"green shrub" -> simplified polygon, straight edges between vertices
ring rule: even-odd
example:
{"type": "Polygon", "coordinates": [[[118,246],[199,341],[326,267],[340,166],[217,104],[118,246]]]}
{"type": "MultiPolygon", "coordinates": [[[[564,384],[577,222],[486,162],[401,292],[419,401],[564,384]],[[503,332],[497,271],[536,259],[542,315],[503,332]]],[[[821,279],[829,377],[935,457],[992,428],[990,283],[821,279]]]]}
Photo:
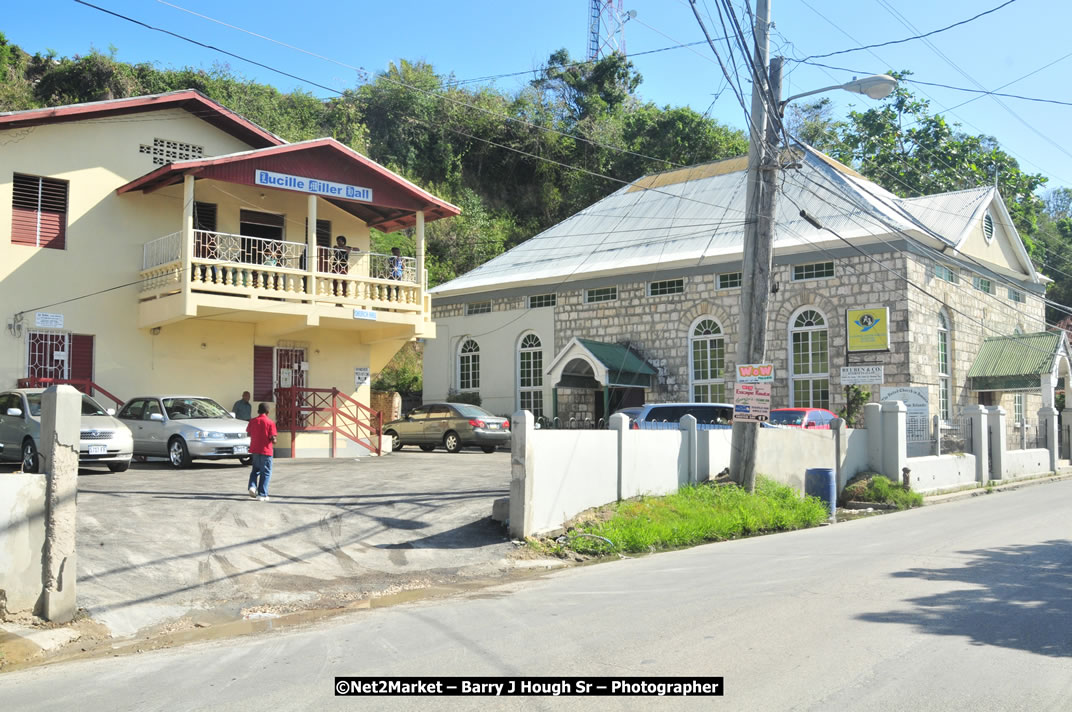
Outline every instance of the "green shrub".
{"type": "Polygon", "coordinates": [[[892,482],[884,476],[874,473],[863,473],[853,478],[843,491],[843,499],[847,501],[852,500],[856,501],[891,504],[900,509],[922,506],[922,497],[919,493],[904,489],[899,485],[892,482]]]}

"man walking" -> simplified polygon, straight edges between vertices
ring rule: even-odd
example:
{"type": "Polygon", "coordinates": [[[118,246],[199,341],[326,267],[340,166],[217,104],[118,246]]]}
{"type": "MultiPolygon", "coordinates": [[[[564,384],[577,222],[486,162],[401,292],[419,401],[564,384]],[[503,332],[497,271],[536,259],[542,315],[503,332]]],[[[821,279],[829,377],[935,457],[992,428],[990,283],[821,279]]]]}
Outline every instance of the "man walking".
{"type": "Polygon", "coordinates": [[[267,403],[260,403],[258,407],[258,416],[247,423],[246,431],[250,438],[250,451],[252,462],[252,468],[249,480],[248,491],[250,497],[263,501],[268,501],[268,487],[272,469],[273,451],[273,445],[276,441],[277,431],[276,425],[268,416],[269,408],[267,403]]]}
{"type": "Polygon", "coordinates": [[[244,391],[240,400],[235,402],[232,409],[236,419],[248,421],[252,418],[250,400],[251,396],[250,392],[244,391]]]}

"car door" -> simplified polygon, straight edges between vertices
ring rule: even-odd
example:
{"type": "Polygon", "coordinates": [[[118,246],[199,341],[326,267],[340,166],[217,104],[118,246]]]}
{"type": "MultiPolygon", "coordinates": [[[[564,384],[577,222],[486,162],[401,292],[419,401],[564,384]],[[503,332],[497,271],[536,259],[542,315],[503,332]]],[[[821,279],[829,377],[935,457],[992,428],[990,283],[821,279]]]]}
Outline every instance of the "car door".
{"type": "Polygon", "coordinates": [[[143,412],[141,424],[147,455],[158,456],[167,456],[167,444],[169,435],[167,418],[158,399],[153,398],[146,401],[146,405],[143,412]],[[154,415],[159,417],[154,419],[154,415]]]}
{"type": "Polygon", "coordinates": [[[19,417],[6,414],[9,408],[21,408],[20,400],[16,394],[5,393],[0,395],[0,442],[3,446],[3,450],[0,454],[0,458],[7,460],[17,460],[20,456],[19,445],[15,440],[16,421],[19,417]]]}
{"type": "Polygon", "coordinates": [[[134,399],[123,406],[117,416],[131,431],[133,440],[133,452],[138,455],[146,455],[145,431],[142,425],[142,417],[146,403],[146,399],[134,399]]]}
{"type": "Polygon", "coordinates": [[[427,443],[438,443],[442,441],[445,434],[451,427],[451,420],[454,415],[453,409],[446,405],[434,405],[429,408],[428,419],[424,427],[424,434],[423,441],[427,443]]]}
{"type": "Polygon", "coordinates": [[[396,432],[398,432],[400,440],[406,444],[418,444],[424,442],[424,427],[426,423],[428,414],[428,406],[421,406],[411,411],[404,421],[399,423],[396,432]]]}

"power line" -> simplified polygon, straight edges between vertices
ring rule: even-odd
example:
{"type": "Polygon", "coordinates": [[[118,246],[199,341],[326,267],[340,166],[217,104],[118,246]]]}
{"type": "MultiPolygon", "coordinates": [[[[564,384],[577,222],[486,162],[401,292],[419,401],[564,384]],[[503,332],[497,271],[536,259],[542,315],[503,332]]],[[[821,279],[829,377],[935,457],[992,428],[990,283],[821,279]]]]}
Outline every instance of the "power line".
{"type": "Polygon", "coordinates": [[[969,18],[929,32],[901,39],[841,50],[822,54],[810,55],[805,59],[819,59],[854,52],[909,42],[926,38],[931,36],[968,23],[997,11],[1018,0],[1008,0],[1002,4],[969,18]]]}

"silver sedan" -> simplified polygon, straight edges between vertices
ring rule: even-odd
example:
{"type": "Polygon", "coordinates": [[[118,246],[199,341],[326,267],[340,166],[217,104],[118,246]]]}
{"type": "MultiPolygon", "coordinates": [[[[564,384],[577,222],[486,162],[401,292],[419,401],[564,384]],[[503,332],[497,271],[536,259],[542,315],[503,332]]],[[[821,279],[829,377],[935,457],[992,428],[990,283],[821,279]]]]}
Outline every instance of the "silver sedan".
{"type": "Polygon", "coordinates": [[[247,421],[237,419],[214,400],[201,396],[163,396],[138,396],[126,402],[117,417],[129,426],[133,434],[135,456],[164,457],[176,468],[188,467],[193,459],[223,459],[236,458],[248,464],[250,439],[246,432],[247,421]]]}

